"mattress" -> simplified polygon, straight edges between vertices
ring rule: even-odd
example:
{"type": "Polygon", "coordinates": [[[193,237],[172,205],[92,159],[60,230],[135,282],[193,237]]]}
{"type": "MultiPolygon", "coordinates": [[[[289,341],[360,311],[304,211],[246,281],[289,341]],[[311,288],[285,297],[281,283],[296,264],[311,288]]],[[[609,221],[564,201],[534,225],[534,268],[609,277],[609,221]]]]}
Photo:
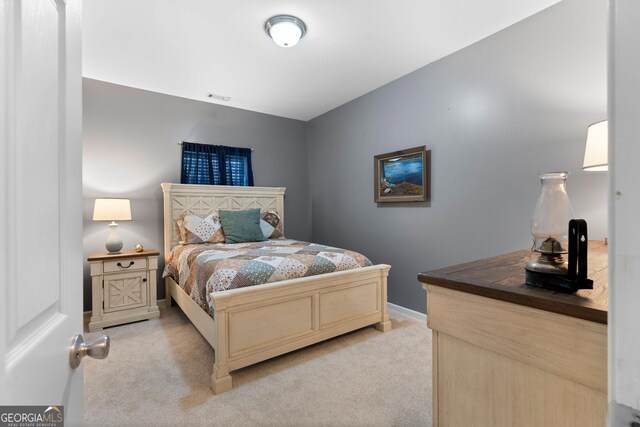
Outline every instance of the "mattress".
{"type": "Polygon", "coordinates": [[[213,316],[210,296],[212,292],[253,286],[285,280],[311,276],[371,266],[371,261],[363,255],[353,251],[312,243],[282,238],[259,242],[228,244],[196,244],[176,246],[171,252],[162,277],[171,276],[197,304],[213,316]]]}

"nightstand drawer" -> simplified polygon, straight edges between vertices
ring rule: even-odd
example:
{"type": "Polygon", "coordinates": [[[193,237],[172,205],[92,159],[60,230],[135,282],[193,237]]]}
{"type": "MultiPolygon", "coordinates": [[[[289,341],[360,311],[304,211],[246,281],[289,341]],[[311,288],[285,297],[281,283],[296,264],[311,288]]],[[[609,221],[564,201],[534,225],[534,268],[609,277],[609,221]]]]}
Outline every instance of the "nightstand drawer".
{"type": "Polygon", "coordinates": [[[126,310],[138,307],[143,307],[147,305],[147,297],[148,293],[147,280],[147,273],[146,272],[135,272],[109,275],[104,277],[104,314],[115,311],[126,310]]]}
{"type": "Polygon", "coordinates": [[[103,268],[104,273],[123,272],[141,270],[147,270],[147,258],[137,257],[139,258],[126,258],[118,260],[110,261],[104,261],[103,268]]]}

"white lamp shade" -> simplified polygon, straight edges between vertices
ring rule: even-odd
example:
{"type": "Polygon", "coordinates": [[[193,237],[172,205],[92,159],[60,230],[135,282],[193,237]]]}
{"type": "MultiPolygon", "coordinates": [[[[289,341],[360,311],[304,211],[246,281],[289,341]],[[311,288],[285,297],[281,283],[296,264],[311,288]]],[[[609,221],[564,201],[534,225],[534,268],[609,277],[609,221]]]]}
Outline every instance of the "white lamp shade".
{"type": "Polygon", "coordinates": [[[608,124],[607,119],[589,126],[588,130],[586,146],[583,165],[583,170],[596,171],[608,171],[608,124]]]}
{"type": "Polygon", "coordinates": [[[109,199],[103,198],[95,199],[93,218],[94,221],[122,221],[131,220],[130,199],[117,199],[113,198],[109,199]]]}

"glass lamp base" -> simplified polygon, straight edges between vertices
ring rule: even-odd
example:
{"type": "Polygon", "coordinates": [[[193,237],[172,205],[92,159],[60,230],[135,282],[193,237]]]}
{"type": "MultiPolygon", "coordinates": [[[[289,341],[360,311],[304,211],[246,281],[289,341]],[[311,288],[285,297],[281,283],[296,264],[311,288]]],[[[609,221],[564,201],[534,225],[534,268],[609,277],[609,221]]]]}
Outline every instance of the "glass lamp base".
{"type": "Polygon", "coordinates": [[[526,266],[525,271],[525,280],[526,284],[558,292],[569,293],[573,293],[580,289],[593,289],[593,281],[589,280],[578,280],[574,277],[570,278],[568,274],[568,264],[563,257],[556,255],[541,254],[538,258],[529,261],[526,266]]]}
{"type": "Polygon", "coordinates": [[[537,258],[529,261],[526,266],[526,270],[529,271],[550,274],[555,274],[566,275],[568,271],[568,262],[560,255],[553,255],[542,254],[537,258]]]}

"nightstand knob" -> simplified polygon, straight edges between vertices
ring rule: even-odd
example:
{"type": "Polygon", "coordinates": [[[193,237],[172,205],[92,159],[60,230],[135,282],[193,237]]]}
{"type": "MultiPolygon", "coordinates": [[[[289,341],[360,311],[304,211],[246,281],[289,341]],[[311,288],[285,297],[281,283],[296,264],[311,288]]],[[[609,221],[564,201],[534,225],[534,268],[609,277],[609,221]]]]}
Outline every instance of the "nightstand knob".
{"type": "Polygon", "coordinates": [[[147,278],[143,278],[142,280],[143,282],[147,282],[147,278]]]}
{"type": "Polygon", "coordinates": [[[128,266],[124,266],[119,262],[118,261],[117,266],[123,268],[128,268],[132,266],[133,264],[134,266],[134,261],[131,261],[128,266]]]}

